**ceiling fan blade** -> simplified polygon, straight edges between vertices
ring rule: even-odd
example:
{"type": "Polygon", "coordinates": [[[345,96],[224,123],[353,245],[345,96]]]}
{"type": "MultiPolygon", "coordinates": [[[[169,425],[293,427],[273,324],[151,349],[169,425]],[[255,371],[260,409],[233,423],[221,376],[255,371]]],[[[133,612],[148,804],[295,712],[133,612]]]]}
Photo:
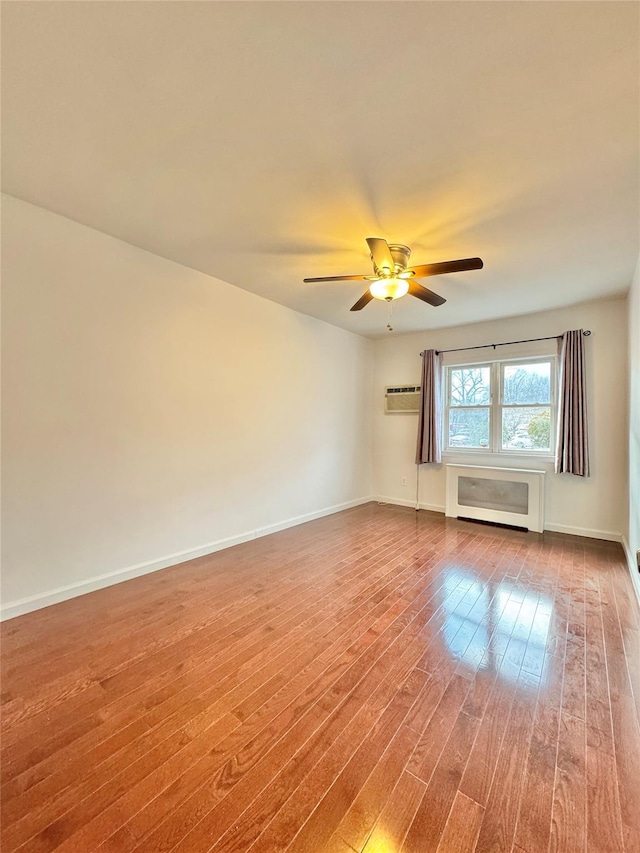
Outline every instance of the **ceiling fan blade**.
{"type": "Polygon", "coordinates": [[[387,242],[381,238],[366,238],[373,260],[375,267],[379,270],[387,269],[390,273],[395,271],[395,263],[387,242]]]}
{"type": "Polygon", "coordinates": [[[352,311],[357,311],[361,310],[374,298],[368,289],[350,309],[352,311]]]}
{"type": "Polygon", "coordinates": [[[483,261],[479,258],[463,259],[411,267],[415,274],[415,277],[419,278],[450,273],[479,269],[483,269],[483,261]]]}
{"type": "Polygon", "coordinates": [[[356,275],[346,275],[342,276],[321,277],[309,278],[302,279],[305,283],[309,283],[325,281],[337,281],[360,280],[367,280],[373,277],[372,276],[356,275]]]}
{"type": "Polygon", "coordinates": [[[409,281],[409,294],[435,307],[439,306],[445,303],[446,299],[414,281],[409,281]]]}

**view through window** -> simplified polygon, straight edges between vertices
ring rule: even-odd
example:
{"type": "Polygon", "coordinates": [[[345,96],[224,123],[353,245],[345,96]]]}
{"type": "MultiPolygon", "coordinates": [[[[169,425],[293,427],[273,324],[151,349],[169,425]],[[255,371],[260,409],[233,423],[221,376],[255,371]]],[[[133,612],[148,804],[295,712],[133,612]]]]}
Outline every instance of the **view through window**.
{"type": "Polygon", "coordinates": [[[554,358],[534,360],[447,366],[446,389],[447,397],[445,435],[447,449],[469,449],[498,452],[519,452],[549,454],[553,452],[555,443],[554,358]]]}

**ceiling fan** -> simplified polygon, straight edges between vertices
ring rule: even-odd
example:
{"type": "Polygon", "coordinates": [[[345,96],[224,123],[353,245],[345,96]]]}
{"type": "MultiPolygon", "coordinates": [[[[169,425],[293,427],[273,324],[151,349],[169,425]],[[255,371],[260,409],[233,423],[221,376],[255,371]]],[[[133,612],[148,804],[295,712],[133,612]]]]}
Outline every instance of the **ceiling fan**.
{"type": "Polygon", "coordinates": [[[305,278],[306,283],[328,281],[366,280],[371,282],[369,288],[352,307],[351,311],[361,311],[374,297],[389,302],[407,294],[411,295],[433,306],[442,305],[446,300],[413,279],[483,268],[483,261],[479,258],[471,258],[407,267],[411,253],[409,247],[399,244],[389,244],[383,238],[366,238],[371,254],[375,275],[353,275],[305,278]]]}

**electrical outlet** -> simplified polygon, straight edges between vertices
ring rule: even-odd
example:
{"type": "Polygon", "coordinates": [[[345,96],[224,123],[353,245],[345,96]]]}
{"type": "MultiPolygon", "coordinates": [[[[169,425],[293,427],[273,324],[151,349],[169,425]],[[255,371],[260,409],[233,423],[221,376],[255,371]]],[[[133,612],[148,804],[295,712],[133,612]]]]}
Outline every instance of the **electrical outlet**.
{"type": "Polygon", "coordinates": [[[401,481],[401,485],[404,486],[408,485],[407,484],[407,479],[406,477],[402,477],[401,481]]]}

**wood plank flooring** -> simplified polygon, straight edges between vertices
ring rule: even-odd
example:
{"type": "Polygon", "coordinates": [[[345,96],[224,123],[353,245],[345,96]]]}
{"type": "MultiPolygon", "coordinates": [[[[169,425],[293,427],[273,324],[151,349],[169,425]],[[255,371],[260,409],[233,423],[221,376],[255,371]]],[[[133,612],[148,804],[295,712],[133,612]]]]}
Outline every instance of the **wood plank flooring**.
{"type": "Polygon", "coordinates": [[[7,853],[205,853],[488,853],[640,853],[640,615],[620,545],[554,534],[539,535],[450,520],[433,513],[369,504],[11,620],[2,626],[2,852],[7,853]]]}

